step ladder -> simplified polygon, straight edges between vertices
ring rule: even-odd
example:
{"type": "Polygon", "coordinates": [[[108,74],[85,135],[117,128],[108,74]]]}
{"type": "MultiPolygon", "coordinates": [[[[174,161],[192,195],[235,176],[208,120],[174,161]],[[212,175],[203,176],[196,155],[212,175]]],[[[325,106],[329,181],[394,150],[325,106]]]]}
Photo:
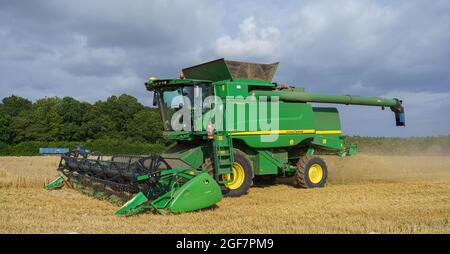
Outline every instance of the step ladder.
{"type": "Polygon", "coordinates": [[[213,142],[214,154],[214,165],[216,176],[220,179],[215,179],[222,183],[226,183],[233,179],[233,164],[234,160],[233,151],[232,138],[228,135],[221,133],[215,133],[213,142]],[[231,174],[229,181],[224,181],[220,176],[226,174],[231,174]]]}

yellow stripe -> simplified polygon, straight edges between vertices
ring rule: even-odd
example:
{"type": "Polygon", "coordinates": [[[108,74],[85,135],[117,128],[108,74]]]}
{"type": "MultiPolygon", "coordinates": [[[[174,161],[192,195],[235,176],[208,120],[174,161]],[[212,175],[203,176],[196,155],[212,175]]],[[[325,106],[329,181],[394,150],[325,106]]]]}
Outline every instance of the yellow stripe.
{"type": "Polygon", "coordinates": [[[319,134],[340,134],[343,132],[340,130],[320,130],[322,131],[317,131],[314,133],[319,134]]]}
{"type": "MultiPolygon", "coordinates": [[[[266,135],[283,134],[287,134],[287,131],[279,130],[272,130],[270,131],[260,131],[242,132],[238,132],[232,133],[229,135],[266,135]]],[[[294,134],[296,133],[291,133],[294,134]]]]}
{"type": "Polygon", "coordinates": [[[275,135],[279,134],[283,135],[288,134],[340,134],[343,132],[339,130],[325,130],[317,131],[313,129],[306,129],[304,130],[279,130],[259,131],[240,132],[236,132],[229,134],[234,136],[241,135],[275,135]]]}

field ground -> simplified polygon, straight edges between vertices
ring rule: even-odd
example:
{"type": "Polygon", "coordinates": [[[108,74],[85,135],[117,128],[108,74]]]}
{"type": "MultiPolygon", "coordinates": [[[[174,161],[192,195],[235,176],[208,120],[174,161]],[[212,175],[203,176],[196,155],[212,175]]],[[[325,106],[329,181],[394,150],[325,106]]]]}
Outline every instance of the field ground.
{"type": "Polygon", "coordinates": [[[251,188],[248,195],[238,198],[224,198],[215,208],[197,212],[174,215],[159,215],[148,213],[130,217],[120,217],[111,215],[119,207],[107,202],[94,199],[67,188],[56,191],[47,191],[42,188],[44,181],[57,175],[55,169],[59,160],[55,157],[0,157],[0,233],[194,233],[450,233],[450,156],[378,156],[361,154],[350,158],[325,157],[329,168],[329,184],[323,189],[297,189],[283,182],[271,187],[251,188]]]}

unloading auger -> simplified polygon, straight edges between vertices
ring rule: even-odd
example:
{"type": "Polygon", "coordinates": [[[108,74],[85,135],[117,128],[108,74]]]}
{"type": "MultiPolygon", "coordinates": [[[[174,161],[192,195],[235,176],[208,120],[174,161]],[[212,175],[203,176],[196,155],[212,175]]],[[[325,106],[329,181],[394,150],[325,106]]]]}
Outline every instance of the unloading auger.
{"type": "Polygon", "coordinates": [[[62,155],[58,168],[60,176],[45,186],[48,189],[59,189],[66,185],[78,189],[99,199],[105,199],[115,203],[121,203],[128,200],[115,214],[120,215],[132,215],[145,210],[152,210],[162,213],[169,211],[175,213],[194,211],[212,206],[222,199],[221,191],[216,181],[207,173],[200,171],[177,168],[172,168],[159,156],[149,156],[145,157],[135,156],[114,156],[109,160],[103,160],[102,156],[92,159],[73,152],[62,155]]]}

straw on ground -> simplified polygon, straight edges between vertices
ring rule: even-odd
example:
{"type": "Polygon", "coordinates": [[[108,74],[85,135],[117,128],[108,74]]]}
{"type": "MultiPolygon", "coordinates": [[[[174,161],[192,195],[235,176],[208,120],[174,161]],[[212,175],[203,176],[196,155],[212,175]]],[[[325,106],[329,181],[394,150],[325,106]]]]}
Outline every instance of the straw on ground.
{"type": "Polygon", "coordinates": [[[0,157],[0,233],[65,233],[69,232],[88,233],[374,233],[450,233],[450,157],[440,156],[376,156],[363,154],[344,159],[327,157],[330,173],[329,184],[323,189],[296,189],[282,180],[275,186],[260,188],[251,188],[248,195],[238,198],[225,198],[215,208],[197,212],[175,215],[157,215],[148,213],[130,217],[120,217],[112,215],[117,206],[104,201],[94,199],[67,188],[57,191],[47,191],[42,189],[45,180],[56,175],[55,169],[59,161],[57,157],[0,157]]]}

